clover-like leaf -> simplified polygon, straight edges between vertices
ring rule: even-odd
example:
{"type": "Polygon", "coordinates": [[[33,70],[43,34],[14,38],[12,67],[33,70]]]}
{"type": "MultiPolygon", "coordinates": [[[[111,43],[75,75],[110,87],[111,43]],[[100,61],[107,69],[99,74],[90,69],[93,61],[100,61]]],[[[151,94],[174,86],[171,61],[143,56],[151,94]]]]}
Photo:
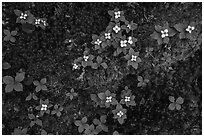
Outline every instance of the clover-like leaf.
{"type": "Polygon", "coordinates": [[[7,62],[3,62],[2,67],[3,69],[7,69],[11,68],[11,65],[7,62]]]}

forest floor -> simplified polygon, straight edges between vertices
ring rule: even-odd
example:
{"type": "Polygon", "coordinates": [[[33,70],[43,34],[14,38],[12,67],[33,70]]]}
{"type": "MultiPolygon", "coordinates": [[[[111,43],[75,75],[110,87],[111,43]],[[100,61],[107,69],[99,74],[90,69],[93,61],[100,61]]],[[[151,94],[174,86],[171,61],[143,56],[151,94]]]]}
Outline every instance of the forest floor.
{"type": "MultiPolygon", "coordinates": [[[[17,3],[12,2],[8,3],[2,3],[2,26],[3,30],[2,47],[2,75],[3,79],[2,88],[2,133],[6,135],[13,134],[33,134],[37,135],[44,134],[74,135],[79,134],[97,134],[110,135],[114,134],[133,135],[187,135],[202,135],[202,129],[202,38],[202,3],[106,3],[68,3],[59,2],[53,3],[17,3]],[[111,22],[115,25],[122,26],[124,20],[120,17],[119,21],[113,19],[116,11],[121,11],[120,16],[124,16],[126,21],[133,23],[136,27],[128,33],[124,32],[119,35],[115,34],[113,27],[110,30],[107,26],[111,27],[111,22]],[[101,36],[109,30],[114,38],[105,48],[97,49],[94,36],[99,38],[104,43],[101,36]],[[165,25],[167,21],[170,28],[174,33],[171,37],[169,31],[169,40],[165,41],[155,29],[165,25]],[[183,40],[181,37],[181,32],[178,24],[185,24],[194,24],[191,34],[190,31],[183,40]],[[120,42],[129,36],[135,39],[135,46],[129,48],[124,50],[120,47],[120,42]],[[125,56],[130,54],[131,50],[138,52],[136,61],[126,60],[125,56]],[[122,97],[131,97],[129,102],[122,97]],[[90,54],[94,58],[92,61],[90,54]],[[85,57],[89,57],[87,62],[85,57]],[[107,97],[111,97],[110,102],[107,97]],[[41,20],[37,23],[37,19],[41,20]],[[122,53],[118,52],[122,49],[122,53]],[[101,63],[99,57],[103,63],[101,63]]],[[[127,27],[122,31],[127,31],[127,27]]],[[[188,30],[184,30],[186,34],[188,30]]]]}

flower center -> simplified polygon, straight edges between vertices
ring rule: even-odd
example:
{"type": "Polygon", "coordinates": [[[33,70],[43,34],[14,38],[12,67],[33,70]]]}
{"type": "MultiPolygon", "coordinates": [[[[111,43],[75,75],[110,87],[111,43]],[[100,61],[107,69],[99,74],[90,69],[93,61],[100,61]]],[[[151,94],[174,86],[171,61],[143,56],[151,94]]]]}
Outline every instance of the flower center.
{"type": "Polygon", "coordinates": [[[118,11],[114,13],[115,15],[115,17],[116,19],[120,17],[120,11],[118,11]]]}
{"type": "Polygon", "coordinates": [[[121,117],[125,114],[121,111],[120,111],[116,114],[120,117],[121,117]]]}
{"type": "Polygon", "coordinates": [[[46,104],[42,104],[41,109],[41,110],[45,110],[46,112],[47,108],[47,105],[46,104]]]}
{"type": "Polygon", "coordinates": [[[166,30],[161,31],[161,35],[162,33],[161,37],[163,38],[168,36],[168,29],[164,29],[166,30]]]}
{"type": "Polygon", "coordinates": [[[130,101],[130,97],[126,96],[125,97],[125,102],[126,102],[130,101]]]}
{"type": "Polygon", "coordinates": [[[112,97],[110,96],[108,97],[106,97],[106,101],[107,103],[112,102],[112,97]]]}
{"type": "Polygon", "coordinates": [[[85,56],[84,54],[84,57],[83,57],[85,61],[88,61],[89,57],[90,56],[85,56]]]}
{"type": "Polygon", "coordinates": [[[188,27],[187,29],[186,27],[186,32],[187,30],[190,34],[192,31],[193,30],[196,28],[192,26],[193,27],[189,26],[188,27]]]}
{"type": "Polygon", "coordinates": [[[121,40],[120,43],[121,47],[126,47],[127,45],[127,40],[121,40]]]}
{"type": "Polygon", "coordinates": [[[137,56],[133,55],[132,56],[131,61],[137,61],[137,56]]]}
{"type": "Polygon", "coordinates": [[[116,25],[113,29],[117,34],[118,32],[122,29],[116,25]]]}
{"type": "Polygon", "coordinates": [[[101,42],[98,38],[95,42],[95,44],[99,45],[103,42],[102,41],[101,42]]]}

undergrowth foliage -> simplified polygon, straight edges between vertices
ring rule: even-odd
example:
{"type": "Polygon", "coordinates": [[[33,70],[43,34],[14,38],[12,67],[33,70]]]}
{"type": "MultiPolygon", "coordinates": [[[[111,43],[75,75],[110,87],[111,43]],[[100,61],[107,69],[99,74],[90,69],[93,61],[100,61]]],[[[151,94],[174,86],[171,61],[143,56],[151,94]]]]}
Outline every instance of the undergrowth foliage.
{"type": "MultiPolygon", "coordinates": [[[[188,22],[184,22],[176,24],[169,24],[167,20],[162,24],[158,24],[154,26],[154,30],[150,36],[152,40],[157,42],[156,46],[161,46],[167,48],[160,56],[156,54],[155,48],[149,47],[145,50],[144,54],[137,44],[138,40],[134,33],[140,27],[135,22],[126,20],[125,16],[125,12],[117,8],[114,9],[107,12],[110,16],[110,21],[106,29],[99,34],[92,34],[91,47],[83,50],[80,56],[71,61],[73,73],[80,70],[84,70],[80,76],[80,82],[84,82],[84,75],[86,75],[87,71],[91,71],[94,73],[103,70],[105,74],[114,67],[110,64],[115,61],[122,62],[121,64],[127,68],[129,75],[133,72],[137,74],[137,82],[136,87],[139,89],[144,89],[153,81],[145,74],[137,73],[138,71],[145,70],[146,64],[154,67],[157,72],[160,70],[168,72],[172,72],[174,70],[172,66],[179,61],[185,60],[193,54],[200,49],[201,41],[201,37],[199,25],[196,21],[188,22]],[[173,39],[178,37],[181,41],[183,47],[169,47],[169,43],[171,43],[173,39]],[[187,41],[187,45],[182,41],[187,41]],[[181,48],[183,50],[177,50],[177,48],[181,48]],[[111,55],[106,56],[106,52],[111,55]],[[194,41],[194,47],[191,46],[193,45],[194,41]]],[[[137,97],[136,93],[132,92],[131,87],[126,85],[120,93],[110,89],[105,89],[90,94],[89,98],[94,108],[107,113],[101,115],[90,120],[88,115],[80,113],[77,117],[74,117],[72,121],[80,134],[93,135],[106,133],[110,132],[107,122],[108,115],[111,115],[113,120],[121,125],[125,125],[127,119],[132,119],[128,115],[128,111],[137,106],[136,101],[137,97]]],[[[20,128],[15,128],[12,134],[26,134],[29,129],[37,126],[38,127],[43,128],[44,118],[51,115],[59,119],[68,112],[70,108],[65,106],[68,99],[69,102],[78,102],[81,97],[79,92],[74,87],[64,94],[64,103],[58,103],[48,98],[49,96],[44,97],[40,94],[49,94],[51,87],[49,82],[49,78],[45,76],[37,80],[30,80],[34,89],[27,94],[25,100],[27,102],[37,104],[27,116],[29,120],[29,128],[20,128]]],[[[26,25],[31,24],[29,25],[42,28],[44,31],[48,25],[46,18],[36,17],[29,11],[22,11],[15,8],[14,12],[17,17],[16,22],[22,24],[22,29],[27,33],[32,33],[33,30],[26,31],[26,25]]],[[[23,83],[25,78],[28,77],[25,72],[21,71],[14,76],[8,76],[10,75],[3,76],[4,92],[9,95],[12,92],[24,92],[24,87],[23,83]]],[[[181,106],[185,103],[183,98],[179,96],[176,100],[174,96],[169,96],[170,103],[168,107],[169,111],[178,110],[176,111],[183,110],[181,106]]],[[[12,31],[4,29],[4,41],[14,43],[18,41],[17,36],[19,35],[17,29],[12,31]]],[[[3,69],[6,71],[13,67],[7,62],[3,62],[3,69]]],[[[42,129],[42,134],[47,134],[47,132],[42,129]]],[[[113,134],[119,134],[116,130],[113,134]]],[[[55,81],[53,85],[55,84],[60,81],[55,81]]],[[[53,87],[57,89],[59,87],[55,86],[53,87]]],[[[118,71],[115,66],[114,70],[118,71]]]]}

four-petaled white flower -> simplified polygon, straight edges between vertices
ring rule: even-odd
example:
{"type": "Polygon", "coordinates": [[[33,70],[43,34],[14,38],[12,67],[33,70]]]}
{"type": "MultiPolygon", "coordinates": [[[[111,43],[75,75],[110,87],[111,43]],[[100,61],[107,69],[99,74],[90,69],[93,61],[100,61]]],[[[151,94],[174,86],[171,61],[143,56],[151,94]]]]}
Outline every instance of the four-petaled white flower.
{"type": "Polygon", "coordinates": [[[120,111],[116,114],[120,117],[121,117],[125,114],[121,111],[120,111]]]}
{"type": "Polygon", "coordinates": [[[26,19],[28,15],[27,14],[21,13],[20,19],[26,19]]]}
{"type": "Polygon", "coordinates": [[[99,45],[103,42],[102,41],[101,42],[98,38],[94,43],[98,45],[99,45]]]}
{"type": "Polygon", "coordinates": [[[128,42],[129,44],[133,44],[133,42],[132,37],[128,37],[128,42]]]}
{"type": "Polygon", "coordinates": [[[117,34],[121,29],[120,27],[116,25],[113,29],[117,34]]]}
{"type": "Polygon", "coordinates": [[[39,19],[35,19],[35,24],[38,25],[39,25],[41,20],[39,19]]]}
{"type": "Polygon", "coordinates": [[[132,56],[131,61],[137,61],[137,56],[133,55],[132,56]]]}
{"type": "Polygon", "coordinates": [[[186,28],[186,32],[187,30],[189,33],[193,32],[191,31],[195,29],[195,27],[188,26],[188,28],[186,28]]]}
{"type": "Polygon", "coordinates": [[[41,21],[45,27],[47,25],[45,20],[41,20],[41,21]]]}
{"type": "Polygon", "coordinates": [[[83,57],[85,61],[88,61],[89,57],[89,56],[84,55],[83,57]]]}
{"type": "Polygon", "coordinates": [[[77,64],[73,64],[73,69],[78,69],[79,66],[77,64]]]}
{"type": "Polygon", "coordinates": [[[120,43],[121,48],[122,47],[126,47],[127,45],[127,40],[121,40],[120,43]]]}
{"type": "Polygon", "coordinates": [[[112,96],[108,96],[110,97],[106,97],[106,101],[107,103],[112,102],[112,96]]]}
{"type": "Polygon", "coordinates": [[[130,97],[129,96],[125,96],[125,102],[126,102],[130,101],[130,97]]]}
{"type": "Polygon", "coordinates": [[[105,39],[111,39],[110,33],[105,33],[105,39]]]}
{"type": "Polygon", "coordinates": [[[41,108],[42,112],[44,109],[46,112],[47,108],[47,105],[46,104],[42,104],[41,108]]]}
{"type": "Polygon", "coordinates": [[[122,12],[118,11],[113,14],[115,14],[115,18],[118,19],[120,17],[121,13],[122,12]]]}
{"type": "Polygon", "coordinates": [[[160,36],[163,38],[168,36],[168,29],[164,29],[166,30],[161,30],[162,35],[160,36]]]}

